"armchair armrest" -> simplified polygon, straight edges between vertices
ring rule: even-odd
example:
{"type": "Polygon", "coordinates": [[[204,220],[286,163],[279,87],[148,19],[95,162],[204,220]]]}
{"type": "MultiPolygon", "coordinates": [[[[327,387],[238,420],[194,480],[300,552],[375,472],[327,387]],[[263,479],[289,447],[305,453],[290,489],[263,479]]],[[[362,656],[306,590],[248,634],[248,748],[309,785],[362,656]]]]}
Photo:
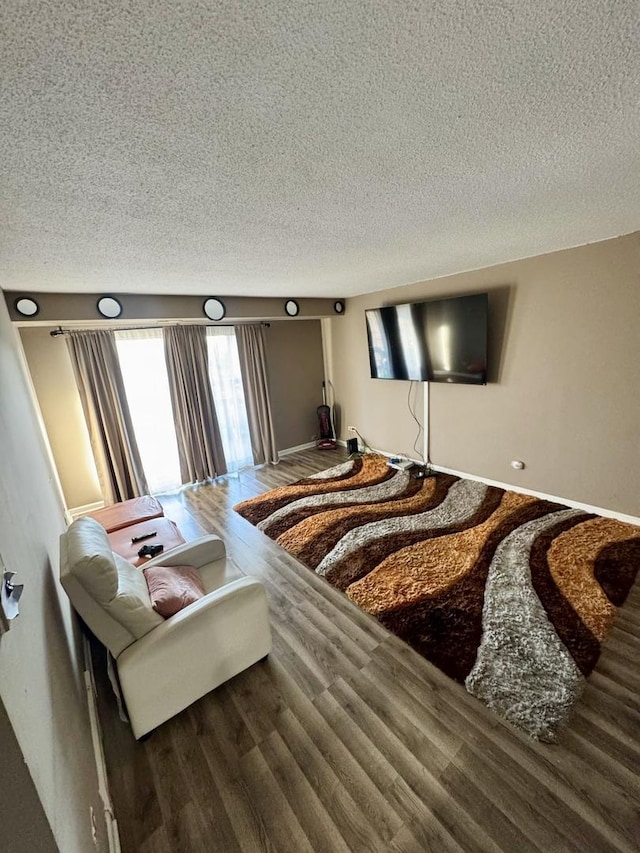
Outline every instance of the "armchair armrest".
{"type": "Polygon", "coordinates": [[[152,651],[154,647],[160,644],[179,642],[181,634],[186,631],[196,630],[199,622],[215,617],[215,610],[220,608],[230,599],[236,599],[240,593],[257,595],[261,598],[266,598],[263,585],[257,579],[245,576],[209,593],[181,610],[138,640],[135,644],[136,654],[145,654],[152,651]]]}
{"type": "Polygon", "coordinates": [[[226,552],[225,543],[218,537],[212,534],[183,544],[144,563],[140,568],[142,569],[151,566],[191,565],[198,569],[207,564],[216,560],[225,558],[226,552]]]}
{"type": "Polygon", "coordinates": [[[270,653],[271,640],[267,599],[263,585],[256,578],[242,577],[215,590],[173,616],[124,650],[117,659],[117,666],[134,734],[138,738],[171,717],[214,688],[270,653]]]}

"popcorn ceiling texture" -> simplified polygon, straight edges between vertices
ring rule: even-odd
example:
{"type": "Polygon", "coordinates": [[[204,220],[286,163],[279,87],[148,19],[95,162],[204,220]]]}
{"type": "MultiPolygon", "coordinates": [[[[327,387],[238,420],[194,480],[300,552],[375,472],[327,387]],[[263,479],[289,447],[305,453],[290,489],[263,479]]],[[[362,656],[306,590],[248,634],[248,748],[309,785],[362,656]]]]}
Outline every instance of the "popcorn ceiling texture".
{"type": "Polygon", "coordinates": [[[1,248],[0,286],[12,290],[185,292],[254,295],[345,296],[532,255],[630,232],[640,227],[637,141],[640,137],[638,23],[638,2],[594,3],[558,0],[535,3],[448,1],[436,3],[265,0],[261,3],[68,0],[54,3],[7,0],[2,5],[3,90],[0,105],[1,248]]]}

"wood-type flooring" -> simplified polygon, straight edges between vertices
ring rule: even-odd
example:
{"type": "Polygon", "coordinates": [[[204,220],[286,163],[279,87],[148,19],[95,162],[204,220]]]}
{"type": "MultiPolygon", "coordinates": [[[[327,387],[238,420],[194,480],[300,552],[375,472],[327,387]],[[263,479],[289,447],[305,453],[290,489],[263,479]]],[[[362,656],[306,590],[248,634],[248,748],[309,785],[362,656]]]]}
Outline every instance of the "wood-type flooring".
{"type": "Polygon", "coordinates": [[[279,465],[252,469],[161,499],[167,516],[175,520],[188,540],[209,532],[221,535],[233,560],[265,583],[272,616],[273,650],[268,660],[245,671],[157,729],[147,741],[137,743],[119,716],[106,679],[103,653],[94,653],[108,774],[123,853],[238,853],[307,853],[455,851],[590,851],[638,851],[640,838],[640,584],[635,584],[569,726],[556,746],[533,742],[501,721],[474,698],[232,510],[234,503],[323,469],[345,458],[344,450],[331,451],[308,450],[284,458],[279,465]]]}

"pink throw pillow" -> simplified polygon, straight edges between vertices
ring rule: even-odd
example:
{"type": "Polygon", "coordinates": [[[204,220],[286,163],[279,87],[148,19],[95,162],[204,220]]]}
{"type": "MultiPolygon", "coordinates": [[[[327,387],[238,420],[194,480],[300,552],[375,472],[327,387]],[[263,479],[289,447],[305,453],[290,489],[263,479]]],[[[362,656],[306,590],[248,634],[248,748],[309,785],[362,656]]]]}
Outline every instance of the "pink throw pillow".
{"type": "Polygon", "coordinates": [[[153,609],[166,619],[174,615],[181,610],[204,596],[205,592],[198,570],[190,566],[156,566],[142,569],[148,586],[153,609]]]}

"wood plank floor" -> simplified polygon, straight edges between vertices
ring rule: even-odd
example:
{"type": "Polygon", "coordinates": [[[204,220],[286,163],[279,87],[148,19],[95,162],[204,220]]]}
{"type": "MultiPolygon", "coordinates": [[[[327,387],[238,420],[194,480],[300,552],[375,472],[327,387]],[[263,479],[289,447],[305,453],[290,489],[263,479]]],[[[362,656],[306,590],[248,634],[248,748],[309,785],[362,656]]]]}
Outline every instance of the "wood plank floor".
{"type": "Polygon", "coordinates": [[[231,510],[235,502],[330,466],[345,457],[343,451],[306,451],[285,458],[278,466],[255,469],[163,499],[166,514],[175,520],[189,539],[210,531],[224,538],[229,553],[244,570],[264,580],[270,602],[274,648],[268,660],[244,672],[156,730],[149,740],[138,744],[118,717],[100,659],[95,663],[110,785],[124,853],[177,853],[181,851],[266,851],[300,853],[304,851],[389,851],[395,853],[429,851],[637,851],[640,837],[640,584],[633,589],[567,731],[558,745],[540,745],[515,731],[339,593],[231,510]]]}

